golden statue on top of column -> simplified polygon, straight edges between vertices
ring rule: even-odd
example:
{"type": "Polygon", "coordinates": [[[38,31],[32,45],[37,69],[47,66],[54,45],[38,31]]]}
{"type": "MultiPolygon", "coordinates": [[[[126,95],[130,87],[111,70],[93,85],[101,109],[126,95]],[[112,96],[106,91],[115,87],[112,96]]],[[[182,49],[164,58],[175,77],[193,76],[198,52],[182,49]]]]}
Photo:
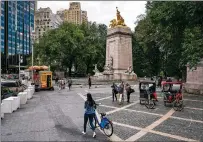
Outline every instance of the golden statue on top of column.
{"type": "Polygon", "coordinates": [[[115,19],[111,20],[110,23],[109,27],[112,28],[119,26],[121,26],[125,27],[126,26],[125,22],[123,18],[120,14],[120,11],[118,11],[118,7],[116,7],[117,13],[116,14],[117,20],[115,19]]]}

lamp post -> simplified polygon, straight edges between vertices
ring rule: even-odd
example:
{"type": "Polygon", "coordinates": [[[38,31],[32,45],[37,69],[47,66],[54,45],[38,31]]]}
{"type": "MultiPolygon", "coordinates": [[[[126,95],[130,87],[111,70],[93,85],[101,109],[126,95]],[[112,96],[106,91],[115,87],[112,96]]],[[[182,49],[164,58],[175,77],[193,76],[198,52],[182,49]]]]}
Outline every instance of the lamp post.
{"type": "Polygon", "coordinates": [[[34,30],[32,30],[31,35],[31,39],[32,39],[31,43],[32,51],[32,84],[34,81],[34,75],[33,77],[34,73],[33,67],[34,57],[34,48],[33,50],[34,39],[33,38],[34,30]]]}
{"type": "MultiPolygon", "coordinates": [[[[19,47],[17,47],[17,2],[16,0],[15,11],[15,43],[16,51],[17,51],[19,47]]],[[[19,80],[20,78],[20,70],[19,71],[19,80]]],[[[19,50],[18,52],[19,54],[19,50]]],[[[15,53],[17,54],[17,52],[15,53]]],[[[20,69],[20,65],[19,68],[20,69]]],[[[20,56],[21,55],[19,55],[19,56],[20,56]]],[[[20,60],[20,57],[19,58],[20,60]]]]}
{"type": "MultiPolygon", "coordinates": [[[[20,54],[22,45],[20,43],[20,46],[18,46],[19,56],[19,81],[20,79],[20,69],[22,61],[22,57],[20,56],[21,52],[20,54]]],[[[21,37],[23,34],[24,33],[20,33],[20,40],[21,42],[21,37]]]]}

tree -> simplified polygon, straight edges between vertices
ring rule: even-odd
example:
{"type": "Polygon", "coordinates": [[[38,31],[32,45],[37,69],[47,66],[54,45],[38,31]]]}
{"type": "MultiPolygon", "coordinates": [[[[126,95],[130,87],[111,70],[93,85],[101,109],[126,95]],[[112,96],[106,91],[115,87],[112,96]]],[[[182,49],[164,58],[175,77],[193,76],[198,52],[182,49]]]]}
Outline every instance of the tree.
{"type": "Polygon", "coordinates": [[[202,8],[203,4],[202,2],[176,2],[172,1],[164,2],[147,2],[146,7],[146,14],[144,18],[140,18],[137,22],[137,27],[135,28],[135,32],[137,44],[145,51],[144,54],[146,57],[150,59],[147,68],[148,69],[147,73],[157,73],[158,69],[165,72],[169,76],[176,76],[180,77],[184,74],[185,70],[185,66],[188,62],[191,67],[195,66],[202,57],[203,59],[202,45],[203,23],[203,12],[202,8]],[[157,57],[154,59],[148,56],[153,54],[157,57]],[[150,65],[155,65],[156,67],[154,68],[150,65]]]}
{"type": "Polygon", "coordinates": [[[69,75],[71,75],[71,69],[74,63],[76,68],[76,72],[81,74],[82,72],[87,74],[92,72],[94,64],[98,64],[100,68],[104,62],[105,52],[105,44],[106,31],[107,27],[105,25],[93,23],[86,24],[84,23],[81,25],[77,25],[70,23],[64,22],[59,28],[47,31],[44,35],[39,41],[39,43],[34,44],[35,50],[35,58],[39,58],[39,59],[42,64],[51,65],[52,69],[56,68],[62,71],[69,69],[69,75]]]}

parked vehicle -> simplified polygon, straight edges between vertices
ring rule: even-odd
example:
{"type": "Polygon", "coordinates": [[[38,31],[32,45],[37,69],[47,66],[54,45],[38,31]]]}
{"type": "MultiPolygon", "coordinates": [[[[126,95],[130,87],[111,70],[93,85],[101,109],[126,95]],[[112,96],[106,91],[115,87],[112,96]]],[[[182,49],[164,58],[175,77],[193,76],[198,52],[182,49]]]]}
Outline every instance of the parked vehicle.
{"type": "Polygon", "coordinates": [[[146,107],[151,109],[155,107],[153,106],[155,106],[157,101],[158,101],[156,91],[156,82],[154,81],[141,80],[139,83],[140,97],[140,104],[143,104],[142,102],[144,101],[144,103],[146,107]]]}
{"type": "Polygon", "coordinates": [[[180,82],[163,82],[162,85],[163,85],[163,89],[162,91],[164,94],[164,105],[167,106],[167,103],[172,104],[173,104],[174,111],[175,109],[177,112],[177,110],[181,111],[183,108],[183,100],[182,87],[182,83],[180,82]]]}
{"type": "Polygon", "coordinates": [[[17,81],[13,80],[2,80],[1,82],[1,86],[7,87],[8,88],[12,91],[16,93],[21,92],[23,92],[26,88],[27,90],[27,86],[23,84],[21,84],[21,83],[18,79],[17,81]]]}
{"type": "Polygon", "coordinates": [[[50,71],[36,71],[34,75],[34,81],[35,89],[36,91],[45,90],[54,90],[53,84],[52,81],[52,72],[50,71]]]}

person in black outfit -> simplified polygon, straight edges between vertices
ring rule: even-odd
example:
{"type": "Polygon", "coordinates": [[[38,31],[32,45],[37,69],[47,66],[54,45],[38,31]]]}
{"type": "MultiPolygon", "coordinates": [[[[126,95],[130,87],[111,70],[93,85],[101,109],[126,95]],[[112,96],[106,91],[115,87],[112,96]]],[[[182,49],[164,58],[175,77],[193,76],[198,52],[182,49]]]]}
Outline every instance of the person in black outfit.
{"type": "Polygon", "coordinates": [[[91,88],[91,80],[90,75],[88,79],[89,89],[91,88]]]}
{"type": "Polygon", "coordinates": [[[114,102],[114,98],[115,98],[117,102],[117,98],[116,94],[118,94],[118,92],[116,88],[117,87],[115,83],[113,83],[112,87],[111,85],[112,91],[112,98],[113,100],[112,101],[114,102]]]}
{"type": "Polygon", "coordinates": [[[88,93],[87,96],[87,100],[85,102],[85,107],[84,105],[85,110],[84,119],[84,131],[82,132],[85,136],[86,132],[86,126],[89,119],[90,126],[91,124],[91,128],[93,131],[93,135],[94,139],[96,136],[94,123],[93,125],[93,119],[95,118],[95,114],[96,104],[92,97],[90,93],[88,93]]]}
{"type": "Polygon", "coordinates": [[[59,79],[58,76],[57,76],[55,80],[55,84],[57,84],[59,79]]]}
{"type": "Polygon", "coordinates": [[[130,100],[131,88],[131,87],[127,82],[125,88],[126,89],[127,97],[127,101],[129,104],[130,100]]]}

